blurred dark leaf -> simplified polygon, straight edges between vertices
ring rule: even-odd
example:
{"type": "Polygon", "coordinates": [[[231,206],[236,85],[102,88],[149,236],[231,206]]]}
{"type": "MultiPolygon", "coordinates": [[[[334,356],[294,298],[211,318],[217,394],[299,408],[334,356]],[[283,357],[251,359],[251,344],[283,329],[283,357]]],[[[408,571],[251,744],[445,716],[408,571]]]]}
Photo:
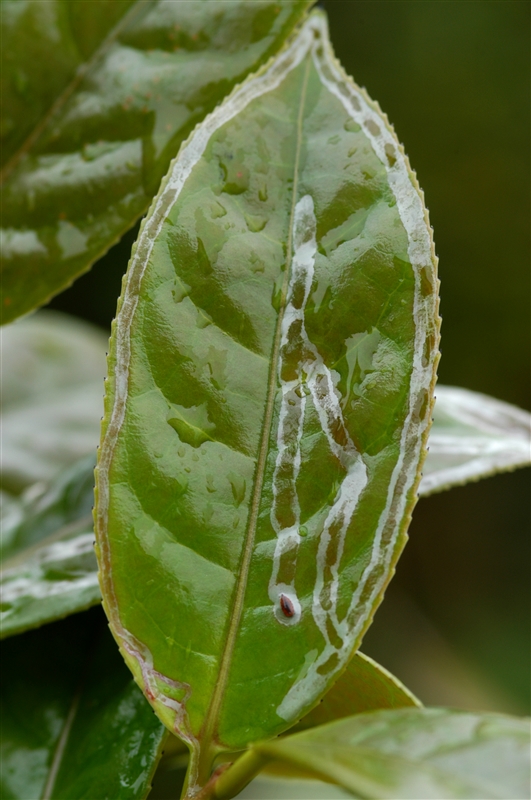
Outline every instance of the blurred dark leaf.
{"type": "Polygon", "coordinates": [[[107,800],[140,800],[146,796],[167,735],[132,679],[106,627],[102,612],[95,610],[17,637],[2,644],[2,687],[0,691],[2,726],[2,763],[0,793],[4,800],[107,800]]]}
{"type": "Polygon", "coordinates": [[[3,322],[9,321],[43,303],[91,266],[146,210],[182,141],[231,89],[279,49],[311,4],[311,0],[257,0],[251,3],[241,0],[184,0],[180,2],[135,0],[124,2],[75,2],[5,2],[2,7],[2,176],[3,322]]]}

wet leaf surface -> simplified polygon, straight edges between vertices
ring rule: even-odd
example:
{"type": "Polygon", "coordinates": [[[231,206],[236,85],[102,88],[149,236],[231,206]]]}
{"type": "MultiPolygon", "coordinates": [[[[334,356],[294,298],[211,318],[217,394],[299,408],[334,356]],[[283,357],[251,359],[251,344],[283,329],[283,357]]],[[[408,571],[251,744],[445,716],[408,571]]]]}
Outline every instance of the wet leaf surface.
{"type": "Polygon", "coordinates": [[[311,4],[308,0],[256,0],[251,3],[241,0],[183,0],[175,2],[137,0],[69,3],[31,1],[22,3],[8,2],[2,6],[2,176],[2,318],[5,323],[45,302],[83,272],[145,212],[182,141],[231,89],[279,49],[311,4]]]}
{"type": "Polygon", "coordinates": [[[106,627],[101,610],[94,610],[2,642],[2,685],[0,691],[2,726],[2,747],[1,796],[7,800],[95,800],[139,800],[146,796],[166,737],[165,729],[157,719],[127,670],[106,627]]]}
{"type": "MultiPolygon", "coordinates": [[[[257,755],[302,769],[312,770],[318,777],[338,784],[358,797],[415,800],[448,800],[460,798],[483,800],[487,798],[529,798],[530,750],[529,720],[488,713],[479,714],[443,709],[401,709],[367,713],[335,722],[278,740],[259,745],[242,759],[250,760],[257,755]]],[[[224,798],[221,778],[216,796],[224,798]]]]}
{"type": "Polygon", "coordinates": [[[97,534],[105,608],[127,661],[163,722],[188,742],[193,754],[187,792],[208,779],[213,758],[220,749],[238,750],[253,741],[280,733],[301,717],[326,692],[359,644],[399,555],[416,495],[420,461],[427,436],[438,341],[437,284],[430,230],[418,187],[393,133],[378,108],[344,76],[331,54],[322,15],[316,14],[276,62],[244,84],[198,128],[176,159],[143,225],[132,256],[114,328],[97,489],[97,534]]]}
{"type": "Polygon", "coordinates": [[[437,399],[434,411],[434,420],[429,439],[429,451],[424,467],[419,491],[422,496],[495,474],[531,464],[531,414],[512,405],[479,393],[456,387],[438,386],[436,392],[437,399]]]}

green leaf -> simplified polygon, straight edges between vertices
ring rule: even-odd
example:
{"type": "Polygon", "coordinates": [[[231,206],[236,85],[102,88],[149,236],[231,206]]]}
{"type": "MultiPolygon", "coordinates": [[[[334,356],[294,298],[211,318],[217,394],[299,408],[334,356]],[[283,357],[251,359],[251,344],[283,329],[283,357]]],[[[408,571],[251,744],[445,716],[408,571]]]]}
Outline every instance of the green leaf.
{"type": "Polygon", "coordinates": [[[2,145],[2,317],[5,323],[47,301],[83,272],[145,212],[182,141],[231,89],[278,50],[304,15],[312,0],[194,0],[175,2],[137,0],[65,3],[59,0],[2,3],[2,145]]]}
{"type": "Polygon", "coordinates": [[[317,706],[290,730],[290,734],[327,723],[334,720],[373,710],[422,706],[420,702],[399,680],[371,658],[358,651],[349,663],[346,670],[317,706]]]}
{"type": "Polygon", "coordinates": [[[50,481],[63,468],[96,449],[99,423],[102,414],[107,336],[96,327],[56,312],[44,311],[3,328],[1,340],[2,379],[2,489],[15,494],[36,481],[50,481]]]}
{"type": "Polygon", "coordinates": [[[528,412],[509,404],[482,394],[456,387],[438,386],[433,424],[429,440],[429,450],[423,470],[423,478],[420,485],[420,495],[426,495],[495,474],[531,464],[531,416],[528,412]]]}
{"type": "Polygon", "coordinates": [[[156,718],[125,667],[107,630],[97,609],[2,643],[2,685],[0,691],[2,727],[0,794],[4,800],[126,800],[145,798],[167,734],[164,728],[156,718]]]}
{"type": "Polygon", "coordinates": [[[88,456],[60,474],[46,491],[42,492],[42,483],[30,488],[22,497],[19,507],[20,518],[13,525],[5,524],[2,533],[2,568],[0,578],[0,636],[5,637],[82,610],[101,601],[101,595],[97,575],[92,516],[94,456],[88,456]]]}
{"type": "Polygon", "coordinates": [[[428,430],[438,341],[437,284],[431,234],[421,194],[393,132],[377,107],[344,75],[331,54],[323,15],[315,14],[278,59],[240,87],[192,135],[174,163],[142,227],[127,273],[112,338],[107,397],[97,472],[96,522],[102,591],[112,630],[132,671],[164,723],[189,743],[192,755],[188,792],[208,779],[213,758],[220,749],[236,750],[285,730],[312,708],[348,663],[376,609],[405,541],[428,430]]]}
{"type": "Polygon", "coordinates": [[[396,709],[366,713],[335,722],[278,740],[258,745],[246,754],[218,780],[213,796],[219,799],[233,797],[237,788],[234,780],[237,774],[242,779],[248,766],[247,780],[264,763],[274,761],[311,771],[318,777],[339,785],[361,798],[383,798],[411,800],[456,800],[485,800],[489,798],[529,798],[530,736],[529,720],[490,713],[478,713],[441,709],[396,709]]]}

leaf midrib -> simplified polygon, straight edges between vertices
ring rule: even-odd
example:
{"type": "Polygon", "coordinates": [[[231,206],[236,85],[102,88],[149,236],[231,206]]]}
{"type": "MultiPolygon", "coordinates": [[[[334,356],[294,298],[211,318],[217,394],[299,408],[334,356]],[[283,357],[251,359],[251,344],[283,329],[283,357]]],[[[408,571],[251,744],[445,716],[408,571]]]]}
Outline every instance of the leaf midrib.
{"type": "MultiPolygon", "coordinates": [[[[227,683],[235,644],[240,625],[255,537],[258,515],[264,480],[265,467],[268,451],[277,381],[277,374],[282,322],[285,308],[292,256],[293,222],[297,199],[298,179],[302,138],[302,122],[311,60],[307,56],[305,72],[302,83],[297,125],[297,136],[292,195],[287,242],[284,280],[271,357],[266,404],[249,517],[240,569],[238,575],[232,615],[217,681],[199,739],[202,745],[202,760],[211,758],[211,744],[216,732],[221,706],[227,683]]],[[[211,764],[205,764],[207,772],[211,764]]]]}
{"type": "Polygon", "coordinates": [[[150,0],[136,0],[134,4],[123,16],[105,38],[89,59],[83,64],[79,65],[73,77],[56,99],[40,121],[36,125],[22,144],[15,152],[0,171],[0,187],[4,183],[23,157],[28,153],[52,120],[65,104],[69,98],[80,84],[90,70],[132,20],[143,8],[149,4],[150,0]]]}

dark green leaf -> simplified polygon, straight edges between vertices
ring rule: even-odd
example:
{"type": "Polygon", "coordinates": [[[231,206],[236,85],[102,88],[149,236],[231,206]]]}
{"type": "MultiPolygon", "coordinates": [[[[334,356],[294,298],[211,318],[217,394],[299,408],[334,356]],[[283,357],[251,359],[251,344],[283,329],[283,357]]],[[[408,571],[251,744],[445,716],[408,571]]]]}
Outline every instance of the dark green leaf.
{"type": "Polygon", "coordinates": [[[0,691],[2,728],[0,794],[4,800],[134,800],[145,798],[166,737],[166,731],[156,718],[125,667],[102,619],[101,611],[95,610],[17,637],[2,644],[2,686],[0,691]]]}
{"type": "Polygon", "coordinates": [[[236,762],[234,773],[230,769],[219,779],[214,796],[221,799],[234,796],[234,778],[237,772],[242,777],[248,764],[254,773],[259,767],[259,759],[284,763],[313,772],[322,779],[338,784],[361,798],[388,798],[392,800],[486,800],[490,798],[510,799],[529,798],[530,772],[530,731],[529,720],[488,713],[479,714],[442,709],[401,709],[372,712],[355,716],[274,741],[258,745],[236,762]]]}
{"type": "Polygon", "coordinates": [[[102,414],[107,336],[96,327],[56,312],[42,311],[3,329],[1,340],[2,382],[2,489],[15,494],[36,481],[50,481],[66,466],[89,453],[96,453],[99,423],[102,414]]]}
{"type": "Polygon", "coordinates": [[[1,636],[5,637],[79,611],[102,600],[97,575],[92,515],[94,458],[90,455],[63,472],[44,493],[28,497],[33,487],[24,495],[20,504],[21,521],[12,526],[6,525],[2,533],[2,561],[0,581],[1,602],[0,611],[1,636]]]}
{"type": "Polygon", "coordinates": [[[322,14],[316,14],[274,62],[244,84],[197,129],[177,157],[144,223],[127,274],[112,339],[107,399],[97,478],[98,545],[105,607],[113,630],[140,685],[167,726],[188,741],[192,751],[189,793],[208,779],[213,756],[221,749],[235,750],[288,728],[318,702],[350,659],[377,607],[403,545],[419,479],[419,465],[427,437],[438,342],[437,284],[431,234],[421,194],[393,132],[375,104],[344,75],[332,57],[322,14]]]}
{"type": "Polygon", "coordinates": [[[421,706],[420,701],[394,676],[372,659],[358,651],[350,661],[345,671],[319,704],[295,726],[290,730],[290,734],[327,723],[334,720],[373,710],[421,706]]]}
{"type": "Polygon", "coordinates": [[[455,387],[438,386],[433,424],[429,440],[429,450],[423,470],[423,477],[419,490],[421,495],[426,495],[495,474],[531,464],[531,414],[514,406],[479,393],[455,387]]]}
{"type": "Polygon", "coordinates": [[[280,48],[311,4],[311,0],[181,0],[177,2],[137,0],[69,3],[58,0],[2,3],[2,193],[2,305],[4,323],[45,302],[85,270],[145,212],[179,146],[198,122],[236,85],[280,48]]]}

